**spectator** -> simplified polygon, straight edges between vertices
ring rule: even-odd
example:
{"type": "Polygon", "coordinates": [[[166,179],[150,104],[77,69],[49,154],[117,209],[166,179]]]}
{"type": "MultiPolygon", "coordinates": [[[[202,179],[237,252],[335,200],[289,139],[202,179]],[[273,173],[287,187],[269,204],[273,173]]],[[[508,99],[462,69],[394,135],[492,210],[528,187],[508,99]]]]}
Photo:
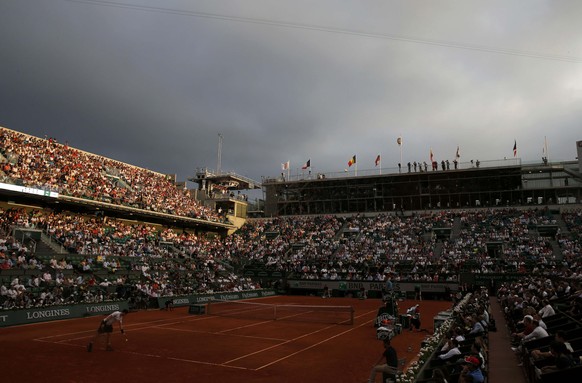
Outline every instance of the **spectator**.
{"type": "Polygon", "coordinates": [[[466,356],[463,361],[463,368],[459,378],[459,382],[463,382],[467,381],[466,379],[475,383],[484,383],[484,376],[480,368],[481,363],[477,357],[473,356],[466,356]]]}
{"type": "Polygon", "coordinates": [[[398,365],[398,361],[397,354],[396,350],[391,345],[389,336],[383,340],[384,350],[383,354],[375,365],[372,369],[369,379],[369,383],[375,382],[375,378],[377,373],[387,374],[386,377],[382,379],[387,382],[396,382],[396,377],[398,365]],[[385,363],[380,364],[382,360],[385,360],[385,363]]]}

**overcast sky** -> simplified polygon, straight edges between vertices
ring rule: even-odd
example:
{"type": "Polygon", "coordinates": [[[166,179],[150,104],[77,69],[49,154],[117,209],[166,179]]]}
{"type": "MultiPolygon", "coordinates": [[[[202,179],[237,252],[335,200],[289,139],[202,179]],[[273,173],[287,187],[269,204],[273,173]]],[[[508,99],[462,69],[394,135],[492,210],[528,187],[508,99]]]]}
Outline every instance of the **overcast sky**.
{"type": "Polygon", "coordinates": [[[48,136],[77,148],[164,173],[177,173],[179,181],[194,175],[197,167],[217,168],[219,133],[223,135],[221,168],[255,179],[280,175],[282,163],[288,161],[293,174],[310,158],[313,172],[341,172],[355,153],[359,169],[373,169],[376,156],[381,153],[383,169],[393,167],[401,160],[397,137],[403,136],[402,161],[428,161],[431,147],[436,160],[453,159],[458,145],[462,161],[513,158],[514,139],[522,162],[540,161],[546,136],[550,161],[575,160],[575,141],[582,139],[582,1],[526,1],[252,0],[77,0],[0,0],[0,126],[41,137],[48,136]]]}

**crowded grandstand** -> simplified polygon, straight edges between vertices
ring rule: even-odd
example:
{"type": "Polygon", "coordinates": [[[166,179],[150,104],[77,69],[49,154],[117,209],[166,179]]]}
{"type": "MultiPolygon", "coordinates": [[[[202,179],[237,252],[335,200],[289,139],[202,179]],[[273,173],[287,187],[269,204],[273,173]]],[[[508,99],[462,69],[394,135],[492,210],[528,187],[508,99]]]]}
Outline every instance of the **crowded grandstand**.
{"type": "MultiPolygon", "coordinates": [[[[513,334],[514,347],[530,382],[549,382],[580,375],[582,311],[582,210],[577,203],[559,205],[527,201],[476,206],[435,204],[425,210],[399,209],[387,204],[386,210],[299,215],[285,214],[249,219],[238,225],[221,208],[201,200],[166,175],[72,148],[51,138],[39,138],[3,128],[0,132],[2,198],[0,208],[0,304],[5,313],[68,305],[126,302],[130,310],[164,308],[169,300],[176,306],[192,303],[192,297],[269,290],[282,294],[322,294],[325,288],[332,297],[356,296],[383,299],[387,280],[392,282],[399,297],[422,298],[450,300],[456,304],[450,324],[439,333],[435,348],[421,367],[399,372],[401,381],[436,382],[440,373],[448,377],[447,382],[461,381],[468,371],[479,369],[487,377],[487,333],[494,328],[489,317],[489,296],[497,297],[513,334]],[[545,333],[535,338],[529,336],[538,326],[543,326],[545,333]],[[566,351],[553,341],[559,337],[570,346],[566,351]],[[467,363],[446,363],[453,357],[467,363]]],[[[286,204],[272,211],[298,213],[304,209],[286,204]]]]}

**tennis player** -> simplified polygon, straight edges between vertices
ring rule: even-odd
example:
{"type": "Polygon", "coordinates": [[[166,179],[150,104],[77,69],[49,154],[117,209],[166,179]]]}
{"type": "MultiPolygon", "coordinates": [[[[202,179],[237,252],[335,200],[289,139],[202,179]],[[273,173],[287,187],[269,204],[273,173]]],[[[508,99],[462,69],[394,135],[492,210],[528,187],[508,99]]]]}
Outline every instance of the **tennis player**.
{"type": "Polygon", "coordinates": [[[116,311],[110,314],[105,318],[101,322],[96,334],[92,341],[87,345],[87,351],[92,353],[93,345],[102,334],[106,334],[106,351],[113,351],[111,344],[111,335],[113,331],[113,323],[119,323],[119,327],[122,334],[124,334],[123,323],[123,317],[128,314],[129,310],[125,309],[122,311],[116,311]]]}
{"type": "Polygon", "coordinates": [[[421,331],[420,326],[421,326],[420,315],[420,311],[419,304],[415,304],[417,305],[413,306],[407,310],[407,316],[409,316],[410,325],[409,330],[412,331],[414,327],[417,331],[421,331]]]}

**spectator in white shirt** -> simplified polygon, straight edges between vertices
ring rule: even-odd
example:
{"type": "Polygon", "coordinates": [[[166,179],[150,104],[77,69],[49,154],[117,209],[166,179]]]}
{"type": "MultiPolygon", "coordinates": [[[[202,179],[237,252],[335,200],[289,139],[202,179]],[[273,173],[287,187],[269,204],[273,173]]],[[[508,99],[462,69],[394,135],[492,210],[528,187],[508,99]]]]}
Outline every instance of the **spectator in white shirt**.
{"type": "Polygon", "coordinates": [[[461,352],[459,349],[459,342],[455,339],[450,339],[448,340],[449,346],[449,348],[447,352],[438,356],[440,359],[445,360],[451,360],[455,357],[461,354],[461,352]]]}
{"type": "Polygon", "coordinates": [[[555,311],[548,300],[547,299],[542,302],[546,305],[540,309],[538,313],[543,318],[545,318],[549,316],[555,315],[555,311]]]}

